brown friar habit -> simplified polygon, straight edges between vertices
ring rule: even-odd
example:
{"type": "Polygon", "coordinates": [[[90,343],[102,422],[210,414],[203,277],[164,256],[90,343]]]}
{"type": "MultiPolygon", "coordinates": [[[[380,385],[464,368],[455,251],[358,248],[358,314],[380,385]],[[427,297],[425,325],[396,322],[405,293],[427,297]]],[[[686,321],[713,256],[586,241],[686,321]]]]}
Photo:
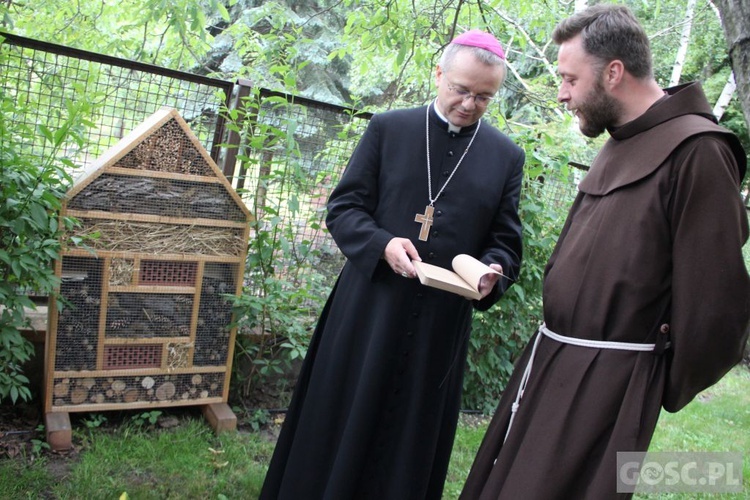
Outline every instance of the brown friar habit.
{"type": "Polygon", "coordinates": [[[461,497],[468,500],[495,499],[591,499],[628,498],[627,494],[616,495],[616,452],[647,450],[662,406],[672,413],[684,407],[697,393],[715,383],[740,360],[748,330],[750,282],[740,249],[748,237],[747,214],[738,191],[747,160],[736,137],[714,123],[711,110],[698,83],[668,90],[669,94],[637,119],[616,130],[600,152],[583,182],[546,269],[543,291],[545,325],[555,333],[575,338],[636,343],[655,343],[669,324],[671,345],[663,354],[582,347],[543,337],[539,342],[529,379],[507,439],[506,432],[520,380],[534,340],[523,353],[506,388],[470,472],[461,497]]]}

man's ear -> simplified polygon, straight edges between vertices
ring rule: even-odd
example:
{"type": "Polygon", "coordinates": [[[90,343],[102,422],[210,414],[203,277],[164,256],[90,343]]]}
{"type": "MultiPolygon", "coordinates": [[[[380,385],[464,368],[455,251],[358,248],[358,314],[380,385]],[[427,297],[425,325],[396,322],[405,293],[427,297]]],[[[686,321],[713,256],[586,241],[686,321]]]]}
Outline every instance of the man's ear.
{"type": "Polygon", "coordinates": [[[615,59],[608,64],[606,68],[605,81],[610,87],[617,86],[622,80],[624,76],[625,70],[624,65],[621,60],[615,59]]]}
{"type": "Polygon", "coordinates": [[[440,81],[442,77],[443,73],[443,70],[440,64],[437,64],[435,70],[435,83],[439,88],[440,81]]]}

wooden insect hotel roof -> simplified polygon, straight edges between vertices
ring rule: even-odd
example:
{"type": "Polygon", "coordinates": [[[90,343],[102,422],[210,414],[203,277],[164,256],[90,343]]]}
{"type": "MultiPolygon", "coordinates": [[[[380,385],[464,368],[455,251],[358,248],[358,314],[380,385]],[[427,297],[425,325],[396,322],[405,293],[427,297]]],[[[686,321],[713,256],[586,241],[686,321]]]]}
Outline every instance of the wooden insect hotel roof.
{"type": "Polygon", "coordinates": [[[81,223],[67,235],[84,238],[86,247],[66,246],[54,270],[61,280],[60,293],[65,307],[51,303],[45,365],[45,412],[93,411],[183,405],[203,405],[227,401],[235,330],[230,327],[233,312],[225,294],[241,293],[251,216],[248,209],[177,111],[165,108],[152,115],[98,159],[75,182],[63,204],[62,216],[74,217],[81,223]]]}

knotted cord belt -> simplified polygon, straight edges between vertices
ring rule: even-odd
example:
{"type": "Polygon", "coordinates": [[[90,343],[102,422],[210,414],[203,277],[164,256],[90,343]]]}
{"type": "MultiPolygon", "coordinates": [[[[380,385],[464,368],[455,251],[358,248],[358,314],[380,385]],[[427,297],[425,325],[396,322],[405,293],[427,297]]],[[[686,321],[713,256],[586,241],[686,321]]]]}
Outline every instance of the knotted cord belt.
{"type": "MultiPolygon", "coordinates": [[[[510,419],[504,440],[507,440],[513,421],[518,409],[531,373],[533,363],[538,345],[542,337],[546,336],[559,342],[584,347],[600,349],[613,349],[618,350],[647,352],[661,350],[669,346],[668,341],[664,346],[653,343],[648,344],[610,341],[604,341],[584,339],[565,336],[556,333],[548,329],[543,322],[539,329],[539,333],[536,338],[533,345],[531,354],[523,373],[515,400],[512,406],[510,419]]],[[[668,325],[666,332],[662,326],[662,333],[668,333],[668,325]]]]}

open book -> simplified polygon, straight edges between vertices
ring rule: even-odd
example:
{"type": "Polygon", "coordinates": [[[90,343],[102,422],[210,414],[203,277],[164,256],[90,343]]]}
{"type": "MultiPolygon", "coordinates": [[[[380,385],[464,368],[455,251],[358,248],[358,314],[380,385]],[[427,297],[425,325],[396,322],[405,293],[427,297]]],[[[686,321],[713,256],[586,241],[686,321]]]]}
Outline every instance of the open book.
{"type": "Polygon", "coordinates": [[[476,300],[481,298],[478,288],[481,277],[489,273],[502,274],[468,254],[460,254],[455,256],[452,262],[453,271],[419,261],[412,261],[421,283],[428,286],[458,294],[476,300]]]}

